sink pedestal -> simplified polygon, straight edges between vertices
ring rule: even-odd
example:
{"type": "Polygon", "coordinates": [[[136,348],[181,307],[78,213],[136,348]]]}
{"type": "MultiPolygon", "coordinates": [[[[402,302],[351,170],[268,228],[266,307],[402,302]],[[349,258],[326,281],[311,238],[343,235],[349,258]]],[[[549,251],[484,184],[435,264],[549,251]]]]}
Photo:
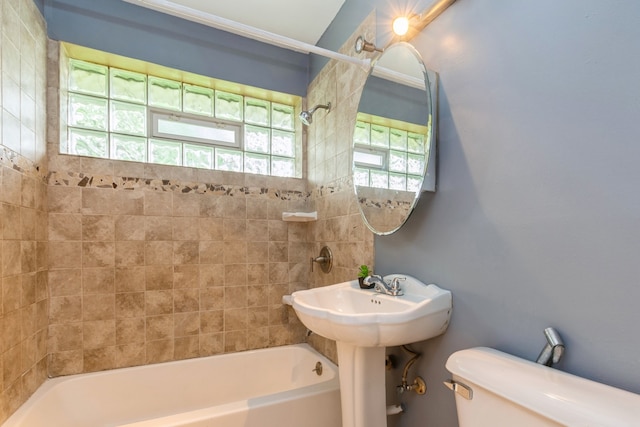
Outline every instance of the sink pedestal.
{"type": "Polygon", "coordinates": [[[342,413],[342,427],[387,427],[385,379],[385,347],[359,347],[345,342],[337,341],[337,345],[342,413]]]}

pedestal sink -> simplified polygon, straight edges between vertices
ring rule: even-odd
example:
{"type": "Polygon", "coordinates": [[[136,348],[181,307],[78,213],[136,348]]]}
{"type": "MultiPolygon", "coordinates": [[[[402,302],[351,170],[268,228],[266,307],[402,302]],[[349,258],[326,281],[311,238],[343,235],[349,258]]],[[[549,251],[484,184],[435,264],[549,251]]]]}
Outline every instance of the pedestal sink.
{"type": "Polygon", "coordinates": [[[407,344],[428,339],[444,333],[448,325],[452,306],[451,293],[432,284],[426,285],[411,276],[393,274],[384,277],[388,283],[396,277],[407,278],[400,283],[404,294],[400,296],[391,296],[360,288],[357,280],[319,288],[295,292],[291,296],[291,304],[302,323],[313,332],[337,342],[341,395],[343,427],[386,427],[385,374],[384,369],[385,347],[407,344]]]}

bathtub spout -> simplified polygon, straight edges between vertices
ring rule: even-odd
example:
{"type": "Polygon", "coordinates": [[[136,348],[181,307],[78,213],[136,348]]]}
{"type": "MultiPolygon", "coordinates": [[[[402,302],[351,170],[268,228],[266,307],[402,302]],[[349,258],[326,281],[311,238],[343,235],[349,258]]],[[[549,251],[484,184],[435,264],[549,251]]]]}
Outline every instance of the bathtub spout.
{"type": "Polygon", "coordinates": [[[544,330],[544,334],[547,340],[548,341],[535,362],[550,367],[558,363],[564,354],[565,346],[558,332],[553,327],[549,327],[544,330]]]}

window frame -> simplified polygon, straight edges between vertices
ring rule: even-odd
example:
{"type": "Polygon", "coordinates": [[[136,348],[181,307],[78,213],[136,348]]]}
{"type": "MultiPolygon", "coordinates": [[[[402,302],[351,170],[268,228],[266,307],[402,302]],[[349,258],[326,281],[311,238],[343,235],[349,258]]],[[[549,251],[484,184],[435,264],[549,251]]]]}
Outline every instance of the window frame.
{"type": "Polygon", "coordinates": [[[188,142],[215,147],[234,148],[244,151],[244,123],[225,120],[212,117],[203,116],[156,108],[148,107],[148,138],[163,139],[188,143],[188,142]],[[234,138],[235,142],[231,143],[221,140],[200,138],[186,135],[167,133],[160,131],[158,122],[163,119],[171,120],[212,129],[231,130],[234,132],[234,138]]]}
{"type": "Polygon", "coordinates": [[[150,164],[157,164],[213,170],[232,170],[218,168],[218,150],[228,150],[236,152],[240,157],[242,164],[235,172],[298,179],[304,177],[304,134],[295,114],[301,107],[299,96],[239,84],[187,72],[63,42],[60,57],[61,76],[67,81],[61,83],[61,125],[66,131],[60,135],[59,153],[65,155],[150,164]],[[208,112],[183,111],[158,105],[151,105],[148,95],[149,82],[152,77],[170,80],[182,85],[184,97],[184,88],[188,86],[207,88],[215,94],[211,101],[217,103],[219,92],[237,96],[241,101],[241,117],[214,116],[213,110],[208,112]],[[99,129],[74,119],[72,124],[70,113],[72,94],[106,100],[107,129],[99,129]],[[117,102],[126,104],[139,105],[145,109],[144,135],[132,129],[116,129],[111,126],[113,115],[111,104],[117,102]],[[144,100],[115,97],[112,93],[112,72],[141,74],[145,80],[145,91],[144,100]],[[169,126],[163,134],[161,125],[154,133],[152,122],[170,116],[194,119],[194,125],[231,130],[229,138],[209,134],[200,135],[197,129],[186,129],[187,136],[181,135],[179,129],[169,126]],[[71,65],[74,61],[99,67],[99,74],[105,74],[106,90],[96,94],[91,88],[72,83],[71,68],[85,68],[71,65]],[[181,152],[180,159],[165,163],[153,161],[150,152],[154,141],[180,144],[181,152]],[[186,149],[190,146],[208,147],[214,151],[213,161],[205,160],[202,153],[203,162],[197,164],[186,162],[186,149]],[[251,99],[259,100],[258,107],[268,108],[267,121],[258,115],[250,120],[243,109],[251,107],[251,99]],[[250,125],[265,129],[268,134],[264,152],[256,146],[255,133],[249,130],[250,125]],[[85,132],[98,134],[106,141],[91,140],[91,135],[84,137],[85,132]],[[79,149],[73,148],[72,135],[83,133],[75,136],[79,149]],[[278,132],[284,132],[277,139],[277,144],[272,138],[278,132]],[[161,113],[154,120],[151,110],[161,113]],[[265,158],[252,160],[257,155],[265,158]],[[272,151],[272,142],[278,150],[272,151]]]}
{"type": "Polygon", "coordinates": [[[360,144],[354,144],[354,164],[357,166],[373,169],[386,170],[388,171],[388,165],[389,149],[374,147],[369,146],[360,144]],[[371,163],[363,162],[359,161],[355,159],[357,153],[361,153],[367,155],[378,155],[381,159],[381,164],[379,165],[371,163]]]}

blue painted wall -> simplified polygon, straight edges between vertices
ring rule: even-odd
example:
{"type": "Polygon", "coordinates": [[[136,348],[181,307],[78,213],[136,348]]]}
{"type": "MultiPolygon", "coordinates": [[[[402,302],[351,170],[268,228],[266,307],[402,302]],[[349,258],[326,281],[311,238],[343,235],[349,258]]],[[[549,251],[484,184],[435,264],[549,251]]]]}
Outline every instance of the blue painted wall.
{"type": "Polygon", "coordinates": [[[303,96],[307,94],[309,56],[269,45],[164,14],[119,0],[88,1],[84,0],[41,0],[44,4],[44,15],[47,22],[49,37],[56,40],[65,41],[194,73],[258,87],[303,96]]]}
{"type": "Polygon", "coordinates": [[[440,72],[439,191],[421,200],[405,227],[393,235],[375,239],[377,273],[403,272],[452,290],[455,299],[451,326],[442,337],[414,346],[425,354],[414,372],[425,377],[430,388],[427,397],[405,396],[409,408],[399,425],[412,427],[457,425],[453,396],[440,383],[449,376],[444,367],[447,357],[456,350],[476,346],[490,346],[531,360],[536,358],[544,343],[542,332],[546,326],[556,326],[566,342],[568,352],[558,368],[640,394],[640,309],[640,142],[640,3],[588,0],[497,2],[493,0],[459,0],[412,41],[429,67],[440,72]]]}
{"type": "Polygon", "coordinates": [[[430,113],[429,104],[429,94],[424,90],[414,88],[370,75],[363,90],[358,107],[359,112],[370,114],[381,117],[403,121],[420,125],[424,125],[428,122],[430,113]]]}

